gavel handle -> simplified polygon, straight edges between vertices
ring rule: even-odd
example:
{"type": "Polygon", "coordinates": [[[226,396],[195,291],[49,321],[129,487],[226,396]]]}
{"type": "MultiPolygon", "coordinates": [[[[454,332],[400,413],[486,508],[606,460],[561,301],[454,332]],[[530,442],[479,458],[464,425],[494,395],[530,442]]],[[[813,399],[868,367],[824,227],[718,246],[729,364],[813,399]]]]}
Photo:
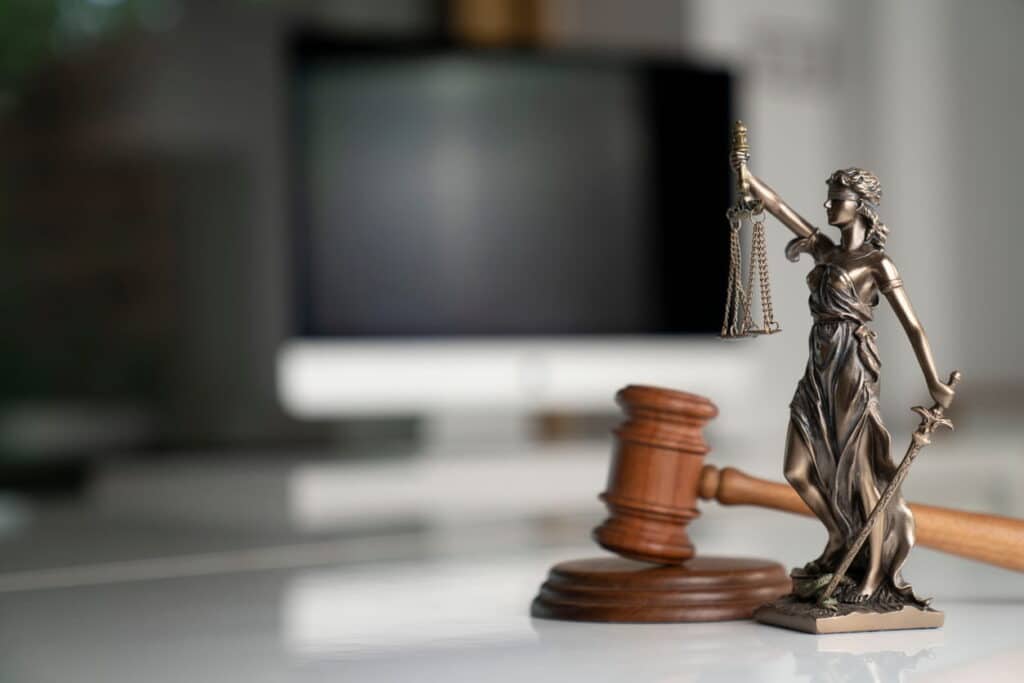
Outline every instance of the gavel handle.
{"type": "MultiPolygon", "coordinates": [[[[962,511],[921,504],[909,504],[915,518],[917,543],[929,548],[1017,571],[1024,571],[1024,521],[1007,517],[962,511]]],[[[750,505],[780,510],[807,516],[814,515],[789,485],[752,477],[735,468],[727,467],[720,470],[712,465],[705,465],[701,473],[698,492],[702,499],[714,500],[724,505],[750,505]]]]}

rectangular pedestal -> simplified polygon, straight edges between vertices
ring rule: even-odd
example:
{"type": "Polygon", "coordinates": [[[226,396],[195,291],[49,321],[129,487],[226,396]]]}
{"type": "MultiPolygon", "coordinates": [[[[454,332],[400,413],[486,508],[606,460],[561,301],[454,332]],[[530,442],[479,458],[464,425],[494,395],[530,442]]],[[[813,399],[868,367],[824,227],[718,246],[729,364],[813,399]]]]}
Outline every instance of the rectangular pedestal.
{"type": "Polygon", "coordinates": [[[848,607],[836,614],[829,614],[813,604],[801,603],[784,598],[776,602],[758,608],[753,615],[756,621],[808,633],[818,634],[933,628],[941,627],[944,622],[944,614],[938,611],[908,606],[896,611],[884,612],[863,611],[848,607]]]}

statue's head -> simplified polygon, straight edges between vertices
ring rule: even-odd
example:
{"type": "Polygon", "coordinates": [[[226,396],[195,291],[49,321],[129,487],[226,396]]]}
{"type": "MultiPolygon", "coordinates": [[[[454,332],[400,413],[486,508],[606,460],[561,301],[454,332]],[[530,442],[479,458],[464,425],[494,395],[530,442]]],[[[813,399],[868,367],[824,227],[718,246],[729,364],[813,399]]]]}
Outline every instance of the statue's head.
{"type": "Polygon", "coordinates": [[[865,240],[879,248],[883,248],[889,230],[880,220],[876,209],[882,198],[881,183],[875,174],[860,168],[848,168],[835,171],[826,181],[829,189],[828,198],[825,204],[829,224],[841,228],[854,222],[859,215],[863,217],[867,226],[865,240]]]}

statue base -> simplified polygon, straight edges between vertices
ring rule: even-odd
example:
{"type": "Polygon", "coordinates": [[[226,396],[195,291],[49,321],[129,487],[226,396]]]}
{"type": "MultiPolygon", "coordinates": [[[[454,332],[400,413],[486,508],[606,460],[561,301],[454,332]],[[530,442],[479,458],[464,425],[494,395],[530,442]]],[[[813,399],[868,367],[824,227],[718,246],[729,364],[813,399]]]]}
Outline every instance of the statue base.
{"type": "Polygon", "coordinates": [[[788,595],[774,602],[761,606],[754,612],[753,617],[758,622],[813,634],[823,634],[932,628],[942,627],[944,620],[944,613],[935,610],[907,605],[898,610],[878,612],[857,605],[839,604],[838,611],[830,611],[812,602],[800,601],[788,595]]]}

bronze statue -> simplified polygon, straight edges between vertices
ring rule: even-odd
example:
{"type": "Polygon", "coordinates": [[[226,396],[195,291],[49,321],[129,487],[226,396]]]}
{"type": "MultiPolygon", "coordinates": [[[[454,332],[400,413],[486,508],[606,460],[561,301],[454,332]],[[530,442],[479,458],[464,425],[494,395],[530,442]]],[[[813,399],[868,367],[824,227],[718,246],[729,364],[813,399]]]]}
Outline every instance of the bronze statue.
{"type": "Polygon", "coordinates": [[[884,296],[902,324],[916,356],[935,407],[927,435],[939,424],[949,424],[941,415],[953,400],[955,379],[943,383],[937,371],[927,336],[912,306],[900,274],[884,248],[889,231],[877,214],[883,191],[876,175],[859,167],[837,170],[826,179],[828,193],[824,206],[829,224],[841,230],[836,242],[791,208],[772,188],[749,171],[745,129],[738,123],[730,162],[739,179],[740,205],[755,215],[763,208],[796,234],[784,251],[792,262],[806,252],[815,263],[807,278],[813,322],[810,334],[808,363],[793,398],[785,449],[785,477],[826,528],[829,538],[821,555],[793,573],[795,592],[810,600],[820,617],[826,600],[834,613],[836,604],[855,605],[858,613],[899,611],[906,607],[929,612],[899,573],[914,542],[914,517],[898,489],[897,470],[890,456],[891,439],[879,413],[879,374],[881,365],[874,332],[869,326],[880,298],[884,296]],[[869,531],[864,527],[877,505],[879,510],[869,531]],[[863,529],[864,547],[853,547],[863,529]],[[847,554],[849,567],[840,569],[847,554]],[[878,505],[886,492],[887,504],[878,505]]]}

